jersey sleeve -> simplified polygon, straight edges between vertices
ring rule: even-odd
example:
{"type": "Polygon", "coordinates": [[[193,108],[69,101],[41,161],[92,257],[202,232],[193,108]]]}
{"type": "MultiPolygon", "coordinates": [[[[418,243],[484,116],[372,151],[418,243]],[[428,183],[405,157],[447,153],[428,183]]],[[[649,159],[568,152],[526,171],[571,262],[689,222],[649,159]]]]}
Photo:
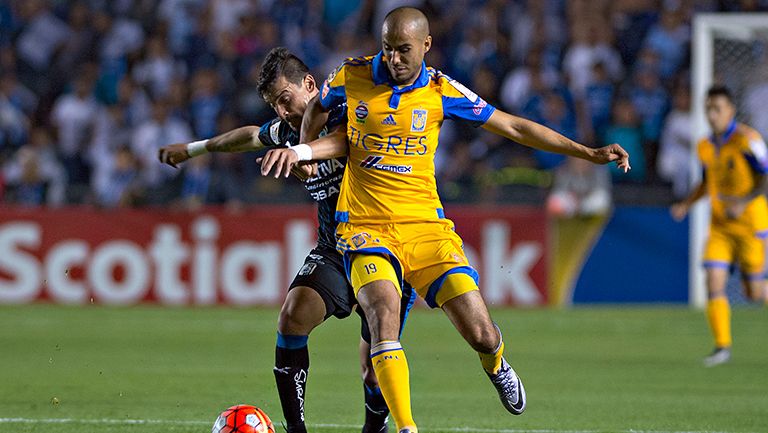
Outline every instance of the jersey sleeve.
{"type": "Polygon", "coordinates": [[[330,131],[343,124],[346,119],[347,113],[347,103],[342,103],[342,104],[332,107],[329,113],[328,119],[326,125],[328,130],[330,131]]]}
{"type": "Polygon", "coordinates": [[[756,173],[763,174],[768,174],[768,149],[764,140],[760,136],[750,138],[748,142],[748,148],[743,153],[745,158],[756,173]]]}
{"type": "Polygon", "coordinates": [[[332,71],[324,82],[321,89],[320,96],[320,102],[324,109],[328,110],[332,107],[340,105],[346,101],[346,94],[345,87],[347,67],[346,61],[333,71],[332,71]]]}
{"type": "Polygon", "coordinates": [[[291,131],[290,126],[279,118],[274,118],[260,127],[258,135],[259,141],[266,147],[281,147],[287,144],[290,139],[291,131]]]}
{"type": "Polygon", "coordinates": [[[490,117],[495,110],[495,108],[465,86],[455,80],[451,79],[446,76],[440,77],[444,118],[469,121],[475,127],[483,125],[490,117]]]}

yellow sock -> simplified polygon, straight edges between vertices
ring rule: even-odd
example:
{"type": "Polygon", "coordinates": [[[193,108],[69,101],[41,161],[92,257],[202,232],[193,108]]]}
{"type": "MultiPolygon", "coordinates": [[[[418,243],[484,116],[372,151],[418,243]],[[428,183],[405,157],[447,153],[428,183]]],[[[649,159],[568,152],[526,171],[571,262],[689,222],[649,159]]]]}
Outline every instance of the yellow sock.
{"type": "Polygon", "coordinates": [[[409,371],[407,361],[399,341],[380,341],[371,348],[371,361],[383,395],[392,416],[395,421],[398,431],[405,427],[411,427],[414,433],[416,425],[413,419],[411,409],[409,382],[409,371]]]}
{"type": "Polygon", "coordinates": [[[731,310],[727,298],[723,297],[717,297],[709,300],[706,313],[712,332],[715,342],[715,346],[719,348],[730,347],[732,343],[731,328],[731,310]]]}
{"type": "Polygon", "coordinates": [[[504,345],[503,340],[500,340],[499,346],[497,348],[493,353],[484,353],[478,352],[483,368],[490,374],[496,374],[500,367],[504,349],[504,345]]]}

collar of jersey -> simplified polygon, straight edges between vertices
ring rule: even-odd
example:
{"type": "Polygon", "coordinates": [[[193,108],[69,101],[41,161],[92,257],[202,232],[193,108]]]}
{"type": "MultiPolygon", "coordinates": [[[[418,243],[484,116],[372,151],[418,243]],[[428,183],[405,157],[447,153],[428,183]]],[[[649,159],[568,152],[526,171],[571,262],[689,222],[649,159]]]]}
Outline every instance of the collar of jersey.
{"type": "Polygon", "coordinates": [[[421,70],[418,77],[414,83],[408,86],[400,87],[391,82],[388,70],[383,58],[383,53],[379,52],[374,58],[372,64],[372,72],[374,85],[380,85],[385,84],[392,87],[394,93],[404,93],[414,89],[424,87],[428,84],[429,80],[425,62],[422,60],[421,70]]]}
{"type": "Polygon", "coordinates": [[[728,141],[736,129],[737,125],[737,122],[734,118],[719,141],[717,135],[713,133],[710,138],[710,139],[715,145],[720,146],[728,141]]]}

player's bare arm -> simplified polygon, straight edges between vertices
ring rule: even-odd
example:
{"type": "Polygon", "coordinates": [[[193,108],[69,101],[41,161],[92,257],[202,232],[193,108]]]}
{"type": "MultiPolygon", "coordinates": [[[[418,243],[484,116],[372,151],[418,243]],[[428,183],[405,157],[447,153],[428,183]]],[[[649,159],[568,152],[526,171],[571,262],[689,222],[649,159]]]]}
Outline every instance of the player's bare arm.
{"type": "MultiPolygon", "coordinates": [[[[328,118],[328,111],[321,105],[319,94],[312,97],[307,104],[307,106],[303,116],[300,131],[300,143],[307,143],[318,138],[326,123],[328,118]]],[[[318,160],[322,158],[314,158],[318,160]]]]}
{"type": "Polygon", "coordinates": [[[702,181],[685,199],[672,205],[670,209],[670,212],[673,218],[678,222],[685,218],[689,211],[692,205],[706,195],[706,184],[702,181]]]}
{"type": "Polygon", "coordinates": [[[261,172],[263,176],[267,176],[272,172],[275,178],[282,176],[287,177],[293,167],[303,161],[318,160],[322,160],[346,156],[348,152],[348,145],[345,127],[341,127],[322,137],[307,144],[301,144],[288,148],[270,149],[261,161],[261,172]]]}
{"type": "Polygon", "coordinates": [[[161,162],[176,168],[178,164],[183,162],[195,156],[211,152],[237,152],[256,151],[265,147],[258,138],[259,126],[244,126],[208,139],[189,143],[181,143],[173,144],[161,147],[158,151],[158,157],[161,162]]]}
{"type": "Polygon", "coordinates": [[[542,150],[580,158],[598,164],[606,164],[614,161],[626,172],[630,169],[628,153],[618,144],[613,144],[595,149],[580,144],[544,126],[526,119],[509,114],[497,109],[490,117],[483,127],[489,131],[530,147],[542,150]]]}

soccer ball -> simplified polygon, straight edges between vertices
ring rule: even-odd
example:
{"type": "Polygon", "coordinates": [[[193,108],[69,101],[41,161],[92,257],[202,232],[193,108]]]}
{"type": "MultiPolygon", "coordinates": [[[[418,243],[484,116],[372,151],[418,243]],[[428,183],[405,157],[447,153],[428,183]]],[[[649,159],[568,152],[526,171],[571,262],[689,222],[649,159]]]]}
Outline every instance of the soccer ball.
{"type": "Polygon", "coordinates": [[[273,425],[270,419],[264,411],[254,406],[242,404],[230,407],[221,413],[215,422],[212,429],[212,433],[275,433],[273,425]]]}

